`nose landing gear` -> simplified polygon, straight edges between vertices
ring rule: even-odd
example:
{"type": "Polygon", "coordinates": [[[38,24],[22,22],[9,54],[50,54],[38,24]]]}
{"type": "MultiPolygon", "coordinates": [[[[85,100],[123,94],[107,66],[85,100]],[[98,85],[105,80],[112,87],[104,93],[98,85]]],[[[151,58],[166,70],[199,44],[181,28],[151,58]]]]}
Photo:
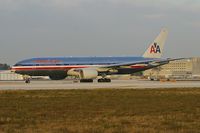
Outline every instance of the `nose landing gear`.
{"type": "Polygon", "coordinates": [[[30,78],[26,78],[28,79],[25,79],[25,83],[28,83],[26,84],[30,83],[30,78]]]}
{"type": "Polygon", "coordinates": [[[27,84],[30,83],[31,77],[26,75],[24,75],[23,78],[26,84],[27,82],[27,84]]]}

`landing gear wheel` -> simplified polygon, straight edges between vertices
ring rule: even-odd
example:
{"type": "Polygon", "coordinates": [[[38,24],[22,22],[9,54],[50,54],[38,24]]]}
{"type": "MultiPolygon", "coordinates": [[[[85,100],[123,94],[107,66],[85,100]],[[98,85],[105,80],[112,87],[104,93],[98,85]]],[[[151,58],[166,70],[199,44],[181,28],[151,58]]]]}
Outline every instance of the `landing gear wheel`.
{"type": "Polygon", "coordinates": [[[106,82],[111,82],[111,79],[106,79],[106,82]]]}
{"type": "Polygon", "coordinates": [[[28,83],[26,84],[30,83],[30,78],[26,78],[28,79],[25,79],[25,83],[28,83]]]}
{"type": "Polygon", "coordinates": [[[98,79],[99,84],[100,83],[107,82],[111,82],[111,79],[105,78],[100,78],[102,79],[98,79]]]}
{"type": "Polygon", "coordinates": [[[86,82],[85,83],[89,82],[87,83],[92,83],[93,81],[93,79],[81,79],[80,82],[82,83],[86,82]]]}

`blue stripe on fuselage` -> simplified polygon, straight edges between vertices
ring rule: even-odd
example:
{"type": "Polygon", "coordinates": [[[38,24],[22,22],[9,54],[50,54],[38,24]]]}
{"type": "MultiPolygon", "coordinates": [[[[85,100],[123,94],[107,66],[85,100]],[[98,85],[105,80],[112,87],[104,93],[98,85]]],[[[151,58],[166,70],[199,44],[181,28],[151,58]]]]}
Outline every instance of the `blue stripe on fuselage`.
{"type": "Polygon", "coordinates": [[[42,58],[35,58],[27,59],[19,62],[14,66],[37,66],[54,65],[52,66],[61,65],[107,65],[123,63],[127,62],[131,62],[147,60],[152,60],[152,58],[134,57],[44,57],[42,58]]]}

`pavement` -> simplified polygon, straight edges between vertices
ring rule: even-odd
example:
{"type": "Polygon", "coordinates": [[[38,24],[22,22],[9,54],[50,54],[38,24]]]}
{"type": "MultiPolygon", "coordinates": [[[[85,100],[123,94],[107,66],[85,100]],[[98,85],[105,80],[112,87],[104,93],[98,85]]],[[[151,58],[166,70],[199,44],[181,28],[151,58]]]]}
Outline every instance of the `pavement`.
{"type": "Polygon", "coordinates": [[[95,81],[92,83],[85,83],[73,82],[73,80],[69,80],[53,81],[47,80],[41,81],[43,80],[37,81],[31,81],[31,83],[29,84],[25,84],[24,81],[0,81],[0,90],[44,90],[49,89],[47,90],[56,89],[136,89],[161,88],[200,88],[200,81],[161,81],[157,81],[141,80],[137,80],[133,79],[135,80],[112,80],[112,82],[110,83],[99,83],[96,81],[95,81]]]}

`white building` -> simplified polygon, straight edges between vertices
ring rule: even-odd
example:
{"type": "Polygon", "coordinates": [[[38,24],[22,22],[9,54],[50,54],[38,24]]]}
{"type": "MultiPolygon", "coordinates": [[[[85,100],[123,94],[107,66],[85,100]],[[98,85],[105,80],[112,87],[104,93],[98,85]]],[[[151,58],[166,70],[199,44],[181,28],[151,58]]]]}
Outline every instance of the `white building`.
{"type": "Polygon", "coordinates": [[[152,68],[154,69],[147,70],[144,72],[144,76],[150,77],[163,78],[171,78],[169,77],[178,78],[189,78],[200,77],[200,58],[198,57],[194,57],[190,59],[179,60],[170,62],[170,63],[157,68],[152,68]]]}
{"type": "Polygon", "coordinates": [[[1,82],[3,80],[23,80],[23,76],[19,74],[14,73],[9,70],[2,70],[4,71],[0,71],[0,78],[1,82]]]}

